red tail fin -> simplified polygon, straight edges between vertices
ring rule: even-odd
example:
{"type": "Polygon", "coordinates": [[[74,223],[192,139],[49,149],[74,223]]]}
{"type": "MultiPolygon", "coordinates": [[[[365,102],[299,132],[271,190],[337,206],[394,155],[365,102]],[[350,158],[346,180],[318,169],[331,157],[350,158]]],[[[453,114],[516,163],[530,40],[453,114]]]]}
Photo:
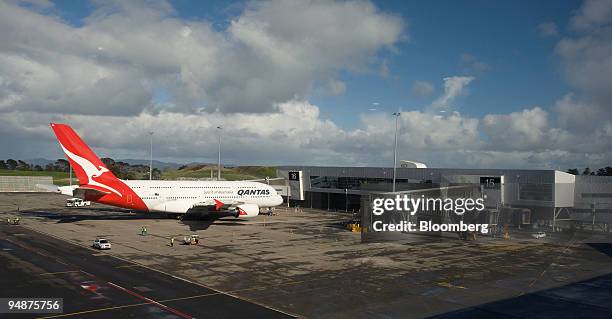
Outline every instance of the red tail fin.
{"type": "Polygon", "coordinates": [[[112,174],[103,163],[87,145],[83,141],[69,125],[50,123],[51,126],[60,144],[79,180],[80,188],[86,191],[90,189],[96,190],[95,194],[91,194],[85,193],[85,199],[91,198],[91,200],[105,204],[148,212],[148,208],[141,198],[127,185],[112,174]]]}
{"type": "Polygon", "coordinates": [[[107,168],[103,163],[87,145],[69,125],[52,123],[51,126],[61,146],[77,176],[80,185],[85,185],[92,184],[92,177],[100,178],[103,173],[105,178],[116,179],[116,178],[107,168]]]}

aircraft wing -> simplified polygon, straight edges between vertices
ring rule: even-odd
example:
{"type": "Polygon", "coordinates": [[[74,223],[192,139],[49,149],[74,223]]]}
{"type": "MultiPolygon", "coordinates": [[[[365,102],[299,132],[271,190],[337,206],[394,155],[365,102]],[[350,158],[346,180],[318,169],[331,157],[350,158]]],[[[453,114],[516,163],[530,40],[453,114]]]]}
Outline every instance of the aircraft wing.
{"type": "Polygon", "coordinates": [[[230,200],[226,200],[222,202],[216,199],[212,199],[208,200],[199,202],[193,204],[192,207],[214,207],[216,211],[217,210],[228,207],[241,204],[245,204],[244,203],[243,201],[230,200]]]}

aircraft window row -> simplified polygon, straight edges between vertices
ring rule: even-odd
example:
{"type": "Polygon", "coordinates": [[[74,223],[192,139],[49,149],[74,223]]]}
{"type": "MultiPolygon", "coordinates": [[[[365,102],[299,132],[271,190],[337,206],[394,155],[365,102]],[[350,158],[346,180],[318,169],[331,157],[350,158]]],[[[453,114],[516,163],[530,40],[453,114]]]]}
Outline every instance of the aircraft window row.
{"type": "Polygon", "coordinates": [[[229,189],[232,187],[224,186],[182,186],[179,188],[186,189],[229,189]]]}
{"type": "Polygon", "coordinates": [[[155,187],[151,187],[149,188],[160,189],[170,189],[174,187],[170,186],[153,186],[155,187]]]}
{"type": "MultiPolygon", "coordinates": [[[[220,196],[222,197],[216,196],[203,196],[200,198],[211,199],[216,199],[223,198],[221,199],[236,198],[242,198],[246,196],[220,196]]],[[[266,198],[270,196],[260,195],[252,195],[254,196],[250,196],[250,198],[266,198]]],[[[197,198],[195,197],[186,197],[189,198],[197,198]]],[[[167,198],[171,198],[173,197],[169,197],[167,198]]]]}
{"type": "Polygon", "coordinates": [[[182,196],[175,196],[171,197],[166,197],[169,199],[195,199],[198,197],[182,196]]]}

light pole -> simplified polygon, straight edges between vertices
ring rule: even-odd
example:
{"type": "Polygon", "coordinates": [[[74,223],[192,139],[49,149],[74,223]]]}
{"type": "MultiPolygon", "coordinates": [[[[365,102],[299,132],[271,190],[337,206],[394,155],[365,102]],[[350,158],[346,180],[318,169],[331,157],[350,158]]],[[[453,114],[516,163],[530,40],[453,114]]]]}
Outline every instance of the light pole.
{"type": "Polygon", "coordinates": [[[221,176],[221,132],[222,128],[221,126],[217,126],[218,132],[218,165],[217,180],[220,180],[221,176]]]}
{"type": "MultiPolygon", "coordinates": [[[[596,212],[595,207],[595,199],[593,189],[593,182],[592,178],[589,176],[585,178],[589,179],[588,180],[588,185],[590,193],[589,194],[590,201],[590,205],[592,217],[592,231],[594,231],[595,221],[595,216],[596,212]]],[[[590,161],[588,157],[588,153],[584,155],[587,160],[587,168],[589,168],[589,173],[592,174],[592,171],[590,171],[590,161]]]]}
{"type": "Polygon", "coordinates": [[[148,133],[150,136],[150,166],[149,179],[152,180],[152,154],[153,148],[152,137],[154,133],[155,132],[151,131],[148,133]]]}
{"type": "Polygon", "coordinates": [[[401,114],[400,112],[396,112],[392,114],[396,117],[395,122],[395,135],[394,140],[395,138],[394,145],[394,154],[393,175],[393,180],[392,191],[395,192],[396,190],[396,175],[397,157],[397,153],[398,133],[398,123],[399,117],[401,114]]]}
{"type": "Polygon", "coordinates": [[[345,212],[348,212],[348,189],[345,189],[345,212]]]}

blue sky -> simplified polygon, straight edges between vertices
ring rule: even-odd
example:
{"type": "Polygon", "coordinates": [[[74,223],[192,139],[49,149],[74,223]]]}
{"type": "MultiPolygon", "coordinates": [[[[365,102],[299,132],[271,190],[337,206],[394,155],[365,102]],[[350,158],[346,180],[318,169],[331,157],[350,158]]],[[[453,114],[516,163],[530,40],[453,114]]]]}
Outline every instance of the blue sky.
{"type": "MultiPolygon", "coordinates": [[[[388,80],[376,75],[368,76],[343,73],[347,84],[347,95],[331,98],[319,97],[314,100],[320,105],[330,106],[330,112],[340,121],[346,111],[358,106],[365,111],[372,107],[370,103],[376,100],[388,113],[400,106],[405,110],[421,109],[435,97],[421,98],[410,93],[413,81],[424,80],[435,84],[437,94],[442,92],[442,78],[457,75],[472,75],[476,78],[469,87],[469,94],[457,100],[454,107],[463,114],[470,116],[481,116],[488,113],[507,113],[535,106],[548,107],[569,90],[560,72],[559,61],[554,54],[555,38],[542,38],[535,29],[542,22],[555,22],[563,31],[572,11],[580,7],[581,1],[381,1],[376,5],[385,11],[401,15],[408,24],[409,41],[398,44],[398,54],[384,53],[392,76],[388,80]],[[488,69],[481,72],[468,72],[462,62],[462,54],[469,54],[488,65],[488,69]]],[[[350,116],[345,118],[350,124],[355,118],[350,116]]]]}

